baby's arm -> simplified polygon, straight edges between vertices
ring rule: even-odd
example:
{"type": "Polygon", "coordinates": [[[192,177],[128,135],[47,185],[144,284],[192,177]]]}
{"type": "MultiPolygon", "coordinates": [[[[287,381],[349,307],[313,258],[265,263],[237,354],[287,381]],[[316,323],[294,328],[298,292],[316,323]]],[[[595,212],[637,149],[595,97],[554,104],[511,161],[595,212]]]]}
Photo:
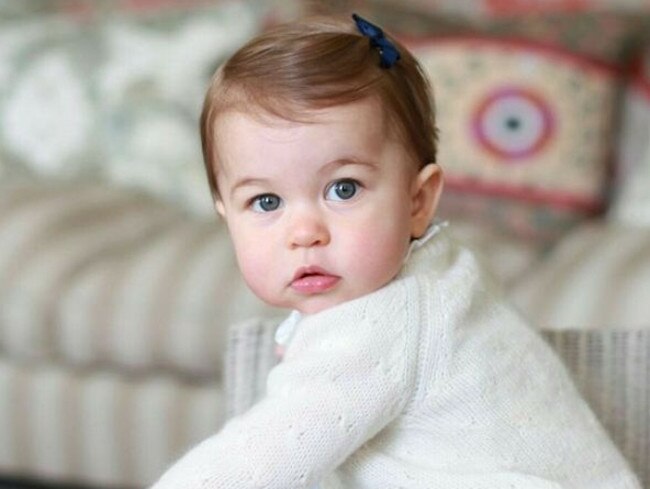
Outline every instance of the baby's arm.
{"type": "Polygon", "coordinates": [[[340,305],[304,320],[291,344],[283,363],[274,368],[269,377],[267,396],[247,412],[226,424],[220,433],[208,439],[189,452],[165,474],[153,489],[263,488],[272,489],[307,488],[318,482],[399,414],[410,397],[415,369],[414,358],[405,351],[415,344],[413,321],[417,309],[407,306],[414,285],[401,282],[359,300],[340,305]]]}

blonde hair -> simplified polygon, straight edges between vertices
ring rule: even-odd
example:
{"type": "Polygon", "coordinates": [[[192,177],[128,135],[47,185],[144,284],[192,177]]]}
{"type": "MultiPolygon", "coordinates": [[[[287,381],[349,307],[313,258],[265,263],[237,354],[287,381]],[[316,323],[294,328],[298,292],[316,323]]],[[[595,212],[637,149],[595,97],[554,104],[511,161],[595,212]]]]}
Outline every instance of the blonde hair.
{"type": "Polygon", "coordinates": [[[200,128],[204,161],[213,198],[218,199],[216,171],[215,123],[219,115],[232,108],[247,110],[260,108],[267,113],[297,122],[306,112],[350,103],[373,97],[379,101],[386,121],[404,141],[420,166],[436,162],[437,138],[432,92],[426,76],[417,61],[402,45],[390,38],[400,51],[401,59],[390,68],[380,68],[380,54],[356,28],[353,21],[342,21],[330,17],[309,19],[279,26],[260,35],[243,46],[218,69],[207,92],[200,121],[200,128]]]}

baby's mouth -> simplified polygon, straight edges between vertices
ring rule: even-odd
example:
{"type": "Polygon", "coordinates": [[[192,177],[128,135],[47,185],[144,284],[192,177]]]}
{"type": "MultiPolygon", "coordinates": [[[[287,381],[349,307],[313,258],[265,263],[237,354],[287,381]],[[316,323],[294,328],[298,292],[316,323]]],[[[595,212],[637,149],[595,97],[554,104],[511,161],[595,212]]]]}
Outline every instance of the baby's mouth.
{"type": "Polygon", "coordinates": [[[290,285],[290,287],[299,293],[308,295],[322,293],[334,287],[339,282],[340,277],[332,274],[319,267],[313,266],[302,267],[295,273],[290,285]]]}

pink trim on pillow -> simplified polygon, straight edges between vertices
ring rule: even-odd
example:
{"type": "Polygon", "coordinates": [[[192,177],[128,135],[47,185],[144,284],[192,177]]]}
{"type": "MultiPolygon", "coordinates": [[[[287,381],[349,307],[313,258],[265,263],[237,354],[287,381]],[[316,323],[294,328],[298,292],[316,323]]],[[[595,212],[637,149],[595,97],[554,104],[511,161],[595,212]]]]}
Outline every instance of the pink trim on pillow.
{"type": "Polygon", "coordinates": [[[624,71],[622,66],[608,62],[586,54],[573,52],[567,49],[557,45],[516,37],[496,37],[480,34],[462,34],[460,35],[450,35],[438,36],[432,35],[422,36],[396,35],[395,37],[405,44],[409,49],[413,50],[416,56],[419,48],[443,44],[467,44],[470,48],[475,46],[488,45],[501,48],[508,48],[518,50],[528,50],[536,52],[541,55],[551,56],[576,65],[580,68],[592,70],[610,76],[621,76],[624,71]]]}
{"type": "Polygon", "coordinates": [[[553,208],[583,212],[590,215],[598,214],[604,210],[604,203],[600,199],[562,192],[545,190],[532,187],[516,186],[500,183],[488,183],[469,177],[462,177],[445,174],[445,187],[450,190],[522,201],[535,204],[543,204],[553,208]]]}

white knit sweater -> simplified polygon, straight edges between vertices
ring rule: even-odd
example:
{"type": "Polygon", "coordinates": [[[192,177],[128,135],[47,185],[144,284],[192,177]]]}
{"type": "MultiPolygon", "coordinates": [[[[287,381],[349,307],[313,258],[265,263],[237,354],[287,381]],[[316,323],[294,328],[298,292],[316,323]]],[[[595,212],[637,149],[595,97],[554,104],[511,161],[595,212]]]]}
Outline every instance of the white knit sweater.
{"type": "Polygon", "coordinates": [[[268,376],[266,396],[248,412],[229,421],[220,432],[191,450],[165,473],[154,489],[194,489],[311,488],[407,488],[574,488],[597,489],[639,488],[638,483],[575,388],[553,352],[500,297],[469,251],[458,246],[442,231],[413,253],[397,279],[378,291],[302,319],[287,348],[283,361],[268,376]]]}

